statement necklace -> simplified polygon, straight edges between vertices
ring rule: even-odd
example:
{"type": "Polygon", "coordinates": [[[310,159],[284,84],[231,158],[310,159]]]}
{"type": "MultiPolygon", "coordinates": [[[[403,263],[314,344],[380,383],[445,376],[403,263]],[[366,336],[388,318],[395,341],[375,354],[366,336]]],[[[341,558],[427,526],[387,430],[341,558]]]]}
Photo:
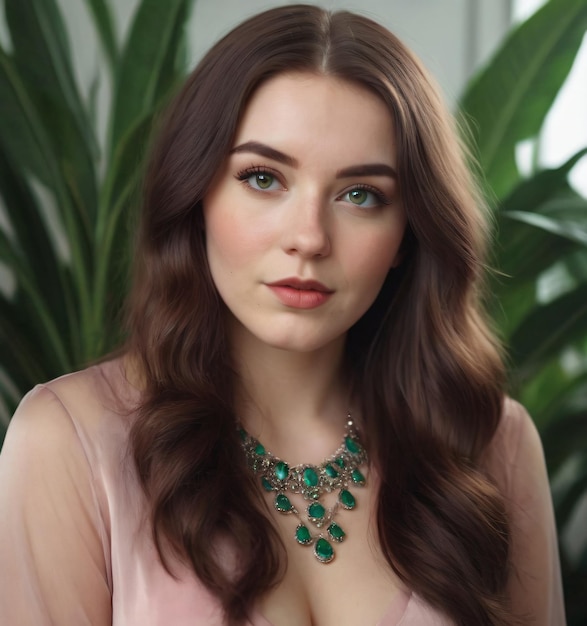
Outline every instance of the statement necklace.
{"type": "Polygon", "coordinates": [[[350,486],[363,487],[366,483],[365,477],[359,468],[367,462],[367,454],[360,442],[350,414],[349,415],[342,443],[333,454],[318,465],[302,464],[291,467],[284,461],[267,451],[263,445],[240,427],[239,431],[248,465],[259,478],[262,486],[266,491],[275,493],[273,506],[279,513],[295,515],[299,521],[294,537],[298,544],[305,546],[313,545],[314,556],[322,563],[330,563],[334,558],[335,554],[332,542],[341,543],[347,534],[334,519],[340,507],[350,511],[356,508],[356,499],[349,490],[350,486]],[[306,521],[290,500],[287,493],[300,494],[308,503],[305,513],[306,521]],[[336,503],[329,509],[320,500],[325,494],[337,490],[339,491],[336,503]]]}

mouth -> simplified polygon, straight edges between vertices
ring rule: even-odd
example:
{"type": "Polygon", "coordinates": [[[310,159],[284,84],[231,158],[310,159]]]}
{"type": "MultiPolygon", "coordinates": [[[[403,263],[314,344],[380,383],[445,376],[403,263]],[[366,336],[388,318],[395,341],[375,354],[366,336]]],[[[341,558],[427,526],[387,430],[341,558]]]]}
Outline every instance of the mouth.
{"type": "Polygon", "coordinates": [[[333,291],[318,281],[312,280],[305,280],[294,277],[292,277],[269,283],[268,284],[269,287],[285,287],[301,291],[313,291],[328,294],[333,293],[333,291]]]}
{"type": "Polygon", "coordinates": [[[318,281],[312,280],[303,280],[296,277],[285,278],[271,283],[267,283],[267,287],[271,290],[280,303],[290,309],[315,309],[326,303],[330,298],[334,291],[330,289],[318,281]]]}

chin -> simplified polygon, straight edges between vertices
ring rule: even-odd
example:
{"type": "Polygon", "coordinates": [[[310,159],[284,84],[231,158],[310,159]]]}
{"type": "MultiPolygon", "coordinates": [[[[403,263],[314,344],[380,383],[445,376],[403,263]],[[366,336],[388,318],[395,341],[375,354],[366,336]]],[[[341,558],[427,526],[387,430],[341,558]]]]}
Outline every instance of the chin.
{"type": "Polygon", "coordinates": [[[295,353],[310,353],[321,350],[338,343],[340,341],[344,341],[344,337],[320,336],[297,336],[291,333],[280,336],[273,334],[269,335],[265,333],[255,335],[255,339],[261,344],[274,349],[295,353]]]}

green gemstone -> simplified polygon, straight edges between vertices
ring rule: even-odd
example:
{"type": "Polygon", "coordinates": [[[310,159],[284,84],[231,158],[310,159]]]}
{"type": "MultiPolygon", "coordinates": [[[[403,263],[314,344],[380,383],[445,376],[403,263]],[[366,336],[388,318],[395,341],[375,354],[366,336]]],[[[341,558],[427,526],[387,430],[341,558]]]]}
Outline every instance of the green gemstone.
{"type": "Polygon", "coordinates": [[[315,503],[310,504],[307,509],[308,517],[313,520],[318,520],[323,518],[325,514],[325,509],[323,505],[318,502],[313,502],[315,503]]]}
{"type": "Polygon", "coordinates": [[[237,430],[239,431],[238,432],[242,441],[245,441],[247,436],[247,434],[245,430],[241,428],[237,430]]]}
{"type": "Polygon", "coordinates": [[[331,478],[336,478],[338,475],[338,471],[334,468],[332,464],[329,464],[324,467],[324,469],[327,475],[331,478]]]}
{"type": "Polygon", "coordinates": [[[318,482],[318,475],[314,468],[309,467],[304,470],[303,474],[303,478],[304,482],[307,487],[313,487],[317,486],[318,482]]]}
{"type": "Polygon", "coordinates": [[[286,462],[281,461],[276,464],[274,471],[277,479],[283,481],[288,477],[289,472],[289,468],[286,462]]]}
{"type": "Polygon", "coordinates": [[[348,451],[353,454],[357,454],[361,452],[361,448],[357,442],[347,435],[345,438],[345,444],[348,451]]]}
{"type": "Polygon", "coordinates": [[[341,468],[345,468],[346,464],[344,458],[340,457],[339,457],[335,459],[335,463],[341,468]]]}
{"type": "Polygon", "coordinates": [[[261,483],[263,487],[266,491],[271,491],[274,489],[273,488],[269,481],[264,477],[262,477],[261,482],[261,483]]]}
{"type": "Polygon", "coordinates": [[[314,553],[317,559],[323,563],[327,563],[331,561],[334,557],[334,551],[331,544],[327,540],[323,538],[319,538],[315,544],[314,549],[314,553]]]}
{"type": "Polygon", "coordinates": [[[302,545],[308,545],[312,543],[312,538],[309,529],[305,525],[301,524],[296,528],[295,538],[298,543],[302,545]]]}
{"type": "Polygon", "coordinates": [[[339,492],[339,501],[344,508],[349,510],[354,509],[356,505],[356,501],[353,495],[347,490],[344,489],[339,492]]]}
{"type": "Polygon", "coordinates": [[[334,522],[332,522],[327,529],[329,535],[334,541],[338,542],[342,542],[346,534],[339,525],[334,522]]]}
{"type": "Polygon", "coordinates": [[[293,510],[293,506],[287,496],[283,494],[278,494],[275,499],[274,504],[277,511],[284,513],[288,513],[293,510]]]}
{"type": "Polygon", "coordinates": [[[265,455],[266,451],[263,445],[259,442],[257,442],[254,450],[257,455],[261,456],[265,455]]]}
{"type": "Polygon", "coordinates": [[[365,485],[366,481],[365,477],[359,469],[354,469],[351,474],[352,480],[357,485],[361,486],[365,485]]]}

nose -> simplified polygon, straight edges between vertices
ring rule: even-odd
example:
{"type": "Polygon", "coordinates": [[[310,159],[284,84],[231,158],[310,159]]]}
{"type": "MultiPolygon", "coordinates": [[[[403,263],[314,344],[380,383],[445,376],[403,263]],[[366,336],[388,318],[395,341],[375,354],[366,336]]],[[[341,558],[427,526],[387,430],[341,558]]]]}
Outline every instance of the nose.
{"type": "Polygon", "coordinates": [[[284,251],[289,254],[297,254],[304,258],[318,258],[328,256],[331,250],[330,217],[327,203],[316,195],[312,197],[308,196],[292,201],[288,211],[288,218],[284,226],[282,243],[284,251]]]}

